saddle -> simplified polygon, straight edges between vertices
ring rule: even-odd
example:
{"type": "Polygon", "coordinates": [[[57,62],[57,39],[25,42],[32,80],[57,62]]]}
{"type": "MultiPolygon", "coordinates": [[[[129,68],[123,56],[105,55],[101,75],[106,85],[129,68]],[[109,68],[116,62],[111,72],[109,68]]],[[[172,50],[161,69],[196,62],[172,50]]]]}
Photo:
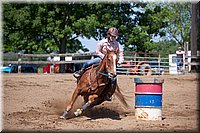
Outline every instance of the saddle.
{"type": "Polygon", "coordinates": [[[107,78],[102,79],[105,81],[102,82],[97,79],[99,78],[95,78],[93,77],[97,77],[96,69],[92,69],[95,68],[99,65],[97,64],[95,64],[91,66],[88,78],[89,78],[88,81],[89,81],[89,85],[91,90],[96,90],[98,86],[99,87],[102,86],[107,85],[109,81],[108,80],[107,78]]]}
{"type": "Polygon", "coordinates": [[[89,71],[89,76],[87,76],[89,84],[90,91],[91,90],[93,91],[97,89],[97,87],[102,86],[108,84],[109,81],[107,79],[106,83],[98,83],[100,82],[96,79],[98,78],[93,78],[97,76],[96,69],[94,68],[97,68],[99,64],[93,64],[93,65],[85,69],[83,73],[81,75],[77,80],[77,84],[78,82],[82,76],[83,76],[86,71],[89,71]]]}

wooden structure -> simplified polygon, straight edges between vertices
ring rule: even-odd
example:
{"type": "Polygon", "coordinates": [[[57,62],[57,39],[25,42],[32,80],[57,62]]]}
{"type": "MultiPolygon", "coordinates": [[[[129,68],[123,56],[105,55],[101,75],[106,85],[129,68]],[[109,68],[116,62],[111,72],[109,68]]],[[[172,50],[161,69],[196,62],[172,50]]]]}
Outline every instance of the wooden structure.
{"type": "MultiPolygon", "coordinates": [[[[192,21],[191,34],[191,56],[197,56],[197,51],[200,50],[200,2],[195,2],[193,3],[192,4],[192,18],[191,23],[192,21]]],[[[200,70],[199,66],[193,66],[192,69],[194,71],[200,71],[199,68],[200,70]]],[[[193,59],[192,58],[192,62],[196,62],[199,60],[193,59]]]]}
{"type": "MultiPolygon", "coordinates": [[[[17,64],[18,66],[18,73],[22,72],[21,71],[21,65],[24,64],[36,64],[40,65],[45,64],[43,65],[49,64],[51,65],[51,69],[50,73],[54,73],[54,65],[57,64],[70,64],[75,63],[80,64],[78,63],[83,63],[95,57],[95,53],[86,53],[82,54],[78,53],[56,54],[30,54],[12,53],[4,53],[3,56],[3,62],[2,60],[3,65],[12,64],[17,64]],[[71,57],[71,60],[59,61],[52,60],[55,58],[53,57],[71,57]]],[[[164,72],[165,74],[169,74],[169,57],[165,58],[161,58],[161,54],[158,52],[147,53],[141,52],[125,52],[124,55],[125,60],[124,62],[128,64],[129,64],[130,67],[126,67],[118,68],[119,73],[128,74],[134,74],[129,70],[135,66],[129,62],[133,61],[137,63],[143,61],[148,64],[152,61],[156,61],[158,65],[158,68],[162,67],[164,68],[164,72]]],[[[193,66],[194,65],[199,65],[199,63],[194,64],[196,62],[193,62],[193,66]]],[[[194,57],[197,59],[199,59],[199,57],[194,57]]],[[[186,62],[189,66],[190,64],[186,62]]],[[[190,58],[192,57],[188,57],[186,58],[190,58]]]]}

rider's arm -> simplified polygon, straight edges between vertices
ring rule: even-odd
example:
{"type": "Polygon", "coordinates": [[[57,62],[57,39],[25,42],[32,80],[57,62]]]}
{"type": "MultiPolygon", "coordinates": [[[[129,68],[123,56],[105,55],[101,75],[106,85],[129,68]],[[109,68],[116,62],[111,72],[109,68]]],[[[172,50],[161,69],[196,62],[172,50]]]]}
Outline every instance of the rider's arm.
{"type": "Polygon", "coordinates": [[[100,42],[98,44],[97,42],[96,53],[96,54],[102,58],[103,60],[104,54],[100,51],[102,51],[103,44],[104,43],[100,42]]]}

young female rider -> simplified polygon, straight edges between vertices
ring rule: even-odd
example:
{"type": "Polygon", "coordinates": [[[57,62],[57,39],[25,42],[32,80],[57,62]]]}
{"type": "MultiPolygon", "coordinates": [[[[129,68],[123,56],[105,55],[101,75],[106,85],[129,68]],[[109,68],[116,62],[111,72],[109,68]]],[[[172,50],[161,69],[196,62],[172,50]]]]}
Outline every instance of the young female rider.
{"type": "MultiPolygon", "coordinates": [[[[96,50],[97,57],[88,61],[84,63],[82,69],[78,71],[73,74],[75,78],[76,78],[80,77],[82,73],[83,73],[85,69],[93,64],[99,63],[103,58],[106,53],[107,52],[106,47],[110,50],[114,50],[118,49],[118,53],[119,57],[118,65],[119,65],[124,61],[123,50],[122,46],[116,41],[116,37],[118,36],[118,31],[115,27],[111,27],[107,32],[107,37],[99,42],[97,45],[96,50]]],[[[109,97],[107,100],[106,98],[106,100],[110,101],[109,97]]]]}
{"type": "Polygon", "coordinates": [[[119,59],[118,63],[119,65],[124,61],[123,52],[122,46],[116,41],[116,37],[118,36],[118,31],[115,27],[111,27],[107,32],[107,37],[99,42],[97,45],[96,50],[97,57],[88,61],[84,63],[81,69],[82,70],[77,71],[73,74],[75,78],[76,78],[80,77],[82,73],[83,73],[85,69],[93,64],[98,63],[102,60],[107,51],[106,52],[106,47],[110,50],[116,50],[118,48],[119,59]]]}

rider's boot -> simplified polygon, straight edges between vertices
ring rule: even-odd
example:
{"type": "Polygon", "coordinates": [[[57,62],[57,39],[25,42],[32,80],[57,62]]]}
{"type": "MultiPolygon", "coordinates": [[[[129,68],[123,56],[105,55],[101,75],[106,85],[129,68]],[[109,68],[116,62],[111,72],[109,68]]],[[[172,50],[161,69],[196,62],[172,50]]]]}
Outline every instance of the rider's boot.
{"type": "Polygon", "coordinates": [[[108,94],[107,93],[104,99],[106,101],[111,101],[112,99],[111,93],[109,91],[108,94]]]}
{"type": "Polygon", "coordinates": [[[84,69],[81,69],[81,70],[74,72],[73,75],[75,78],[79,78],[82,74],[84,71],[84,69]]]}
{"type": "Polygon", "coordinates": [[[110,95],[106,95],[105,97],[105,101],[111,101],[112,99],[112,98],[108,96],[110,95]]]}

